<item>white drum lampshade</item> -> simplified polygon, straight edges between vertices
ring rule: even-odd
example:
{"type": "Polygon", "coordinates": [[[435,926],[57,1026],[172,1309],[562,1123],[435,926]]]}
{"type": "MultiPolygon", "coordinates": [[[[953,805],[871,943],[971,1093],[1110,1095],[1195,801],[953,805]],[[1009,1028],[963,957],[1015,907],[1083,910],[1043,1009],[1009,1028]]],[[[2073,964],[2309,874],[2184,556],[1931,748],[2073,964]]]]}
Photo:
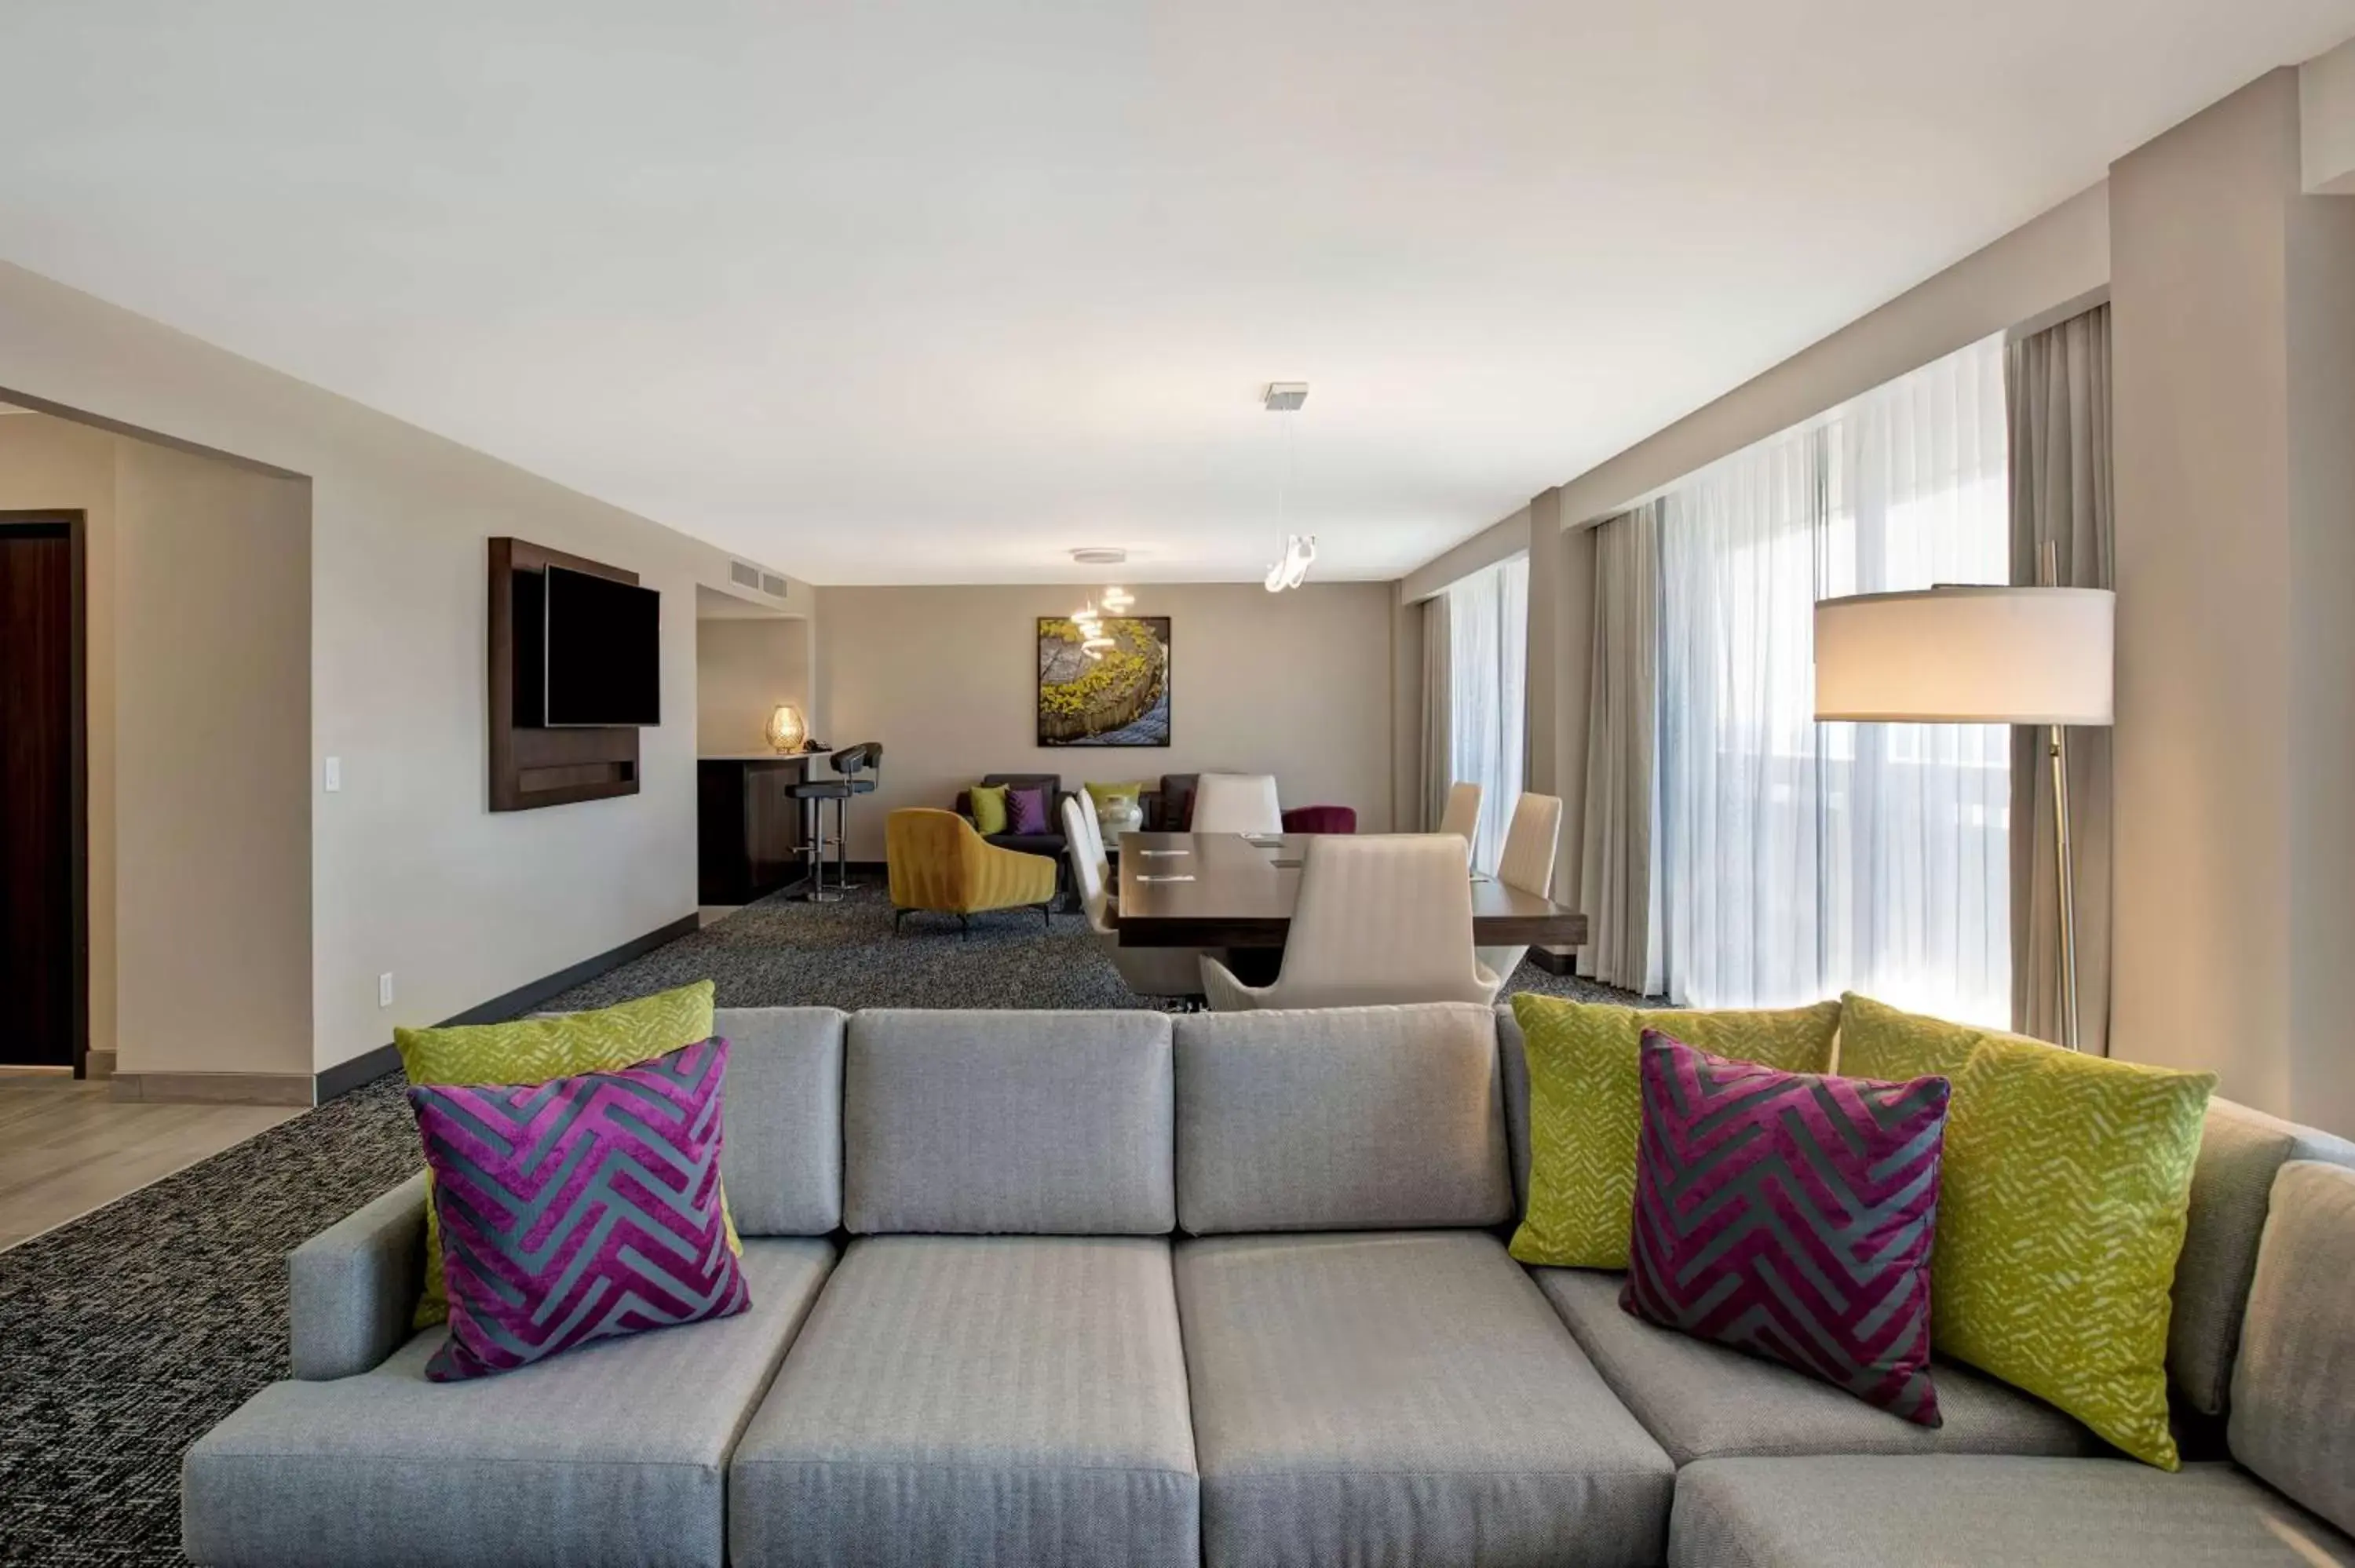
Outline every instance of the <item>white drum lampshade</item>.
{"type": "Polygon", "coordinates": [[[2113,723],[2113,639],[2115,595],[2105,589],[2030,587],[1964,586],[1821,600],[1814,614],[1815,716],[1820,720],[2107,726],[2113,723]]]}

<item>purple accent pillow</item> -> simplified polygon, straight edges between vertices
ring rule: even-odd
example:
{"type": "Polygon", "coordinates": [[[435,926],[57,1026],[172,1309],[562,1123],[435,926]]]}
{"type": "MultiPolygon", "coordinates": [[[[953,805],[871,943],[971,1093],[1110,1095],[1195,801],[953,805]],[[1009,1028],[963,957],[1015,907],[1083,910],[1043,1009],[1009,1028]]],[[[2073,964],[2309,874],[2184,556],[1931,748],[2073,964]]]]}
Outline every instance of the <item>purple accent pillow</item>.
{"type": "Polygon", "coordinates": [[[1721,1059],[1649,1029],[1641,1043],[1642,1120],[1628,1273],[1620,1303],[1637,1318],[1791,1365],[1922,1426],[1942,1425],[1931,1375],[1930,1266],[1950,1083],[1937,1076],[1900,1084],[1796,1073],[1721,1059]]]}
{"type": "Polygon", "coordinates": [[[518,1368],[595,1340],[738,1314],[749,1306],[749,1290],[728,1238],[720,1201],[721,1093],[730,1045],[715,1036],[621,1071],[587,1073],[533,1085],[413,1086],[407,1092],[421,1129],[444,1250],[451,1332],[424,1369],[430,1381],[457,1381],[518,1368]]]}
{"type": "Polygon", "coordinates": [[[1049,789],[1044,786],[1012,786],[1007,788],[1008,834],[1039,835],[1049,832],[1048,800],[1049,789]]]}

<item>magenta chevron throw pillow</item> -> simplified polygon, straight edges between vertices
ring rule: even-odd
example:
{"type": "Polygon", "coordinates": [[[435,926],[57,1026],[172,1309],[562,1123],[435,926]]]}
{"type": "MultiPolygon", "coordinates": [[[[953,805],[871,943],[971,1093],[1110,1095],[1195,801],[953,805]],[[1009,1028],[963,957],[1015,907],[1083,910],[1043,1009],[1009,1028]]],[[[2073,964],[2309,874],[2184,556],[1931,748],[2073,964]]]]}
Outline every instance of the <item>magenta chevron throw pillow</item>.
{"type": "Polygon", "coordinates": [[[425,1367],[431,1381],[456,1381],[516,1369],[592,1340],[732,1315],[750,1305],[746,1283],[728,1240],[720,1202],[721,1092],[730,1047],[715,1036],[623,1070],[588,1073],[533,1085],[416,1086],[409,1090],[433,1177],[433,1200],[445,1252],[451,1333],[425,1367]]]}
{"type": "Polygon", "coordinates": [[[1720,1058],[1646,1030],[1641,1046],[1642,1128],[1625,1309],[1657,1324],[1785,1363],[1923,1426],[1942,1424],[1930,1370],[1930,1265],[1950,1084],[1938,1076],[1898,1084],[1783,1071],[1720,1058]]]}

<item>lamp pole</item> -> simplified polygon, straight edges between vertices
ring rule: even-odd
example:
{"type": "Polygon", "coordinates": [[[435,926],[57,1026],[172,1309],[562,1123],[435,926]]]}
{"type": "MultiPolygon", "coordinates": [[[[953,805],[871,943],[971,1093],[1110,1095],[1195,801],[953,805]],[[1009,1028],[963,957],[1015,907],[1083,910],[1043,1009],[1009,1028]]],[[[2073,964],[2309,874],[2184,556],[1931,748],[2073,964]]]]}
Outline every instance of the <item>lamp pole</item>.
{"type": "MultiPolygon", "coordinates": [[[[2048,754],[2053,782],[2056,890],[2059,921],[2061,1044],[2072,1052],[2079,1051],[2078,994],[2070,800],[2065,726],[2057,723],[2048,726],[2048,754]]],[[[2059,588],[2057,541],[2048,539],[2042,543],[2039,566],[2039,583],[2041,587],[2059,588]]]]}

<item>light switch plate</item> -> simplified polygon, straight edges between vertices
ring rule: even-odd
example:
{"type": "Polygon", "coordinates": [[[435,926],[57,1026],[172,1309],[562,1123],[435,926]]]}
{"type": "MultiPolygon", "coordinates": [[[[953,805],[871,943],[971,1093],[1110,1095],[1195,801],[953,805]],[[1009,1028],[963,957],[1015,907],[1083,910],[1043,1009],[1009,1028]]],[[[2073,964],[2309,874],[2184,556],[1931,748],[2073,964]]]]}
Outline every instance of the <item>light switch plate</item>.
{"type": "Polygon", "coordinates": [[[339,757],[329,756],[324,759],[324,789],[327,792],[339,792],[342,785],[341,761],[339,757]]]}

